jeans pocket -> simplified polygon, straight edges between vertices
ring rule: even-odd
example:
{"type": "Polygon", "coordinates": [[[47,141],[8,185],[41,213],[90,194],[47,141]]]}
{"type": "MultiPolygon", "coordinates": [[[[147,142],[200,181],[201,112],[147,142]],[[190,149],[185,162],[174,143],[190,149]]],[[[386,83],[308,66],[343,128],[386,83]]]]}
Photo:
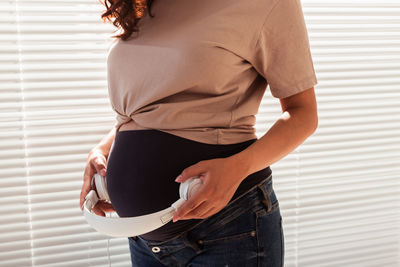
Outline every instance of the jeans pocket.
{"type": "Polygon", "coordinates": [[[279,209],[279,202],[276,195],[271,183],[269,183],[265,186],[261,186],[258,188],[259,190],[260,203],[253,209],[256,212],[261,216],[265,215],[266,214],[271,214],[275,212],[279,209]]]}
{"type": "Polygon", "coordinates": [[[250,207],[244,211],[241,211],[241,213],[230,220],[221,224],[212,224],[207,227],[205,226],[208,231],[202,231],[196,236],[202,241],[199,243],[205,244],[209,244],[219,242],[232,241],[248,237],[255,238],[256,231],[255,230],[255,218],[254,213],[250,207]]]}
{"type": "Polygon", "coordinates": [[[202,239],[198,240],[198,243],[204,246],[205,245],[227,242],[239,241],[242,239],[250,238],[255,240],[256,233],[255,229],[250,231],[245,232],[239,233],[241,232],[236,233],[223,235],[219,235],[219,237],[213,236],[209,236],[202,239]]]}
{"type": "Polygon", "coordinates": [[[269,213],[275,212],[279,207],[279,202],[276,195],[274,190],[272,189],[269,193],[268,195],[269,201],[271,204],[271,211],[270,209],[269,213]]]}
{"type": "MultiPolygon", "coordinates": [[[[197,266],[256,266],[257,262],[257,253],[258,249],[257,234],[254,224],[252,229],[246,225],[242,224],[245,220],[240,220],[243,218],[238,218],[239,220],[232,221],[223,228],[204,237],[197,240],[197,243],[203,252],[207,252],[208,257],[207,262],[203,262],[197,266]]],[[[244,215],[250,216],[246,212],[244,215]]]]}
{"type": "Polygon", "coordinates": [[[239,225],[236,225],[236,231],[224,231],[226,229],[221,229],[224,233],[218,232],[207,236],[202,239],[197,240],[197,243],[203,253],[199,257],[196,261],[196,264],[186,266],[257,266],[258,255],[257,236],[255,229],[249,231],[239,225]]]}

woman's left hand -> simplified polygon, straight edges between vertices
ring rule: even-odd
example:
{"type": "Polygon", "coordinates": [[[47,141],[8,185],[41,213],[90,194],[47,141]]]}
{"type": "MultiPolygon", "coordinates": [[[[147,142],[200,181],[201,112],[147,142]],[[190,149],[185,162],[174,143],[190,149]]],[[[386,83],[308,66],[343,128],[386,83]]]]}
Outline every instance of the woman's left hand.
{"type": "Polygon", "coordinates": [[[229,202],[233,196],[236,190],[242,181],[247,175],[244,162],[242,162],[236,157],[228,157],[226,158],[219,158],[208,160],[204,160],[197,163],[184,169],[180,178],[174,181],[181,183],[194,176],[199,176],[203,183],[199,190],[194,193],[194,195],[181,205],[175,213],[173,217],[173,221],[188,219],[203,219],[215,214],[224,208],[229,202]]]}

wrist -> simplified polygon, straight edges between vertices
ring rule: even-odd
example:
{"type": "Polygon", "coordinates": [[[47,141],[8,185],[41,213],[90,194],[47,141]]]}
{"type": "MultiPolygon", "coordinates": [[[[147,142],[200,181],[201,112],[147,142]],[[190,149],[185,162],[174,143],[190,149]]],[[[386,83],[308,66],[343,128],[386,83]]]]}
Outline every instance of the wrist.
{"type": "Polygon", "coordinates": [[[109,151],[105,148],[99,145],[98,145],[93,148],[92,149],[90,152],[93,153],[99,153],[105,156],[106,158],[108,155],[109,151]]]}
{"type": "Polygon", "coordinates": [[[230,161],[231,159],[232,165],[241,176],[243,180],[244,179],[249,175],[252,173],[251,170],[251,157],[246,150],[244,150],[240,152],[229,157],[230,161]]]}

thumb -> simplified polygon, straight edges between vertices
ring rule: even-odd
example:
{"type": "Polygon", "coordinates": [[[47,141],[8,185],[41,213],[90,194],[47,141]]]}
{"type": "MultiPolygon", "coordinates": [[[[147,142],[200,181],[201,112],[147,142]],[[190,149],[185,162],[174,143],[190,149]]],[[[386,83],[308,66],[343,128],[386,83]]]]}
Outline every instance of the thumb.
{"type": "Polygon", "coordinates": [[[99,156],[94,160],[94,164],[93,164],[96,170],[96,172],[102,176],[105,176],[106,172],[106,163],[104,158],[99,156]]]}
{"type": "Polygon", "coordinates": [[[175,179],[175,182],[183,183],[184,182],[190,178],[194,176],[197,176],[201,174],[204,170],[204,165],[199,162],[195,164],[191,166],[190,166],[183,170],[181,174],[175,179]]]}

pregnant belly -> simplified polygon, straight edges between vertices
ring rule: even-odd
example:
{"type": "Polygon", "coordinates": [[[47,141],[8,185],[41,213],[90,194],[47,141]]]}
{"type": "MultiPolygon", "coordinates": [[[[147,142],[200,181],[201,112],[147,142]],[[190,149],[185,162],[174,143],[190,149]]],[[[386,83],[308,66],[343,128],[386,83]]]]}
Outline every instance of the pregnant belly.
{"type": "Polygon", "coordinates": [[[157,130],[129,130],[117,132],[107,162],[107,173],[106,177],[108,192],[113,206],[119,217],[139,216],[159,211],[166,208],[179,199],[179,184],[173,180],[186,168],[202,160],[229,156],[239,152],[256,140],[251,140],[237,144],[225,145],[206,144],[190,140],[157,130]]]}

